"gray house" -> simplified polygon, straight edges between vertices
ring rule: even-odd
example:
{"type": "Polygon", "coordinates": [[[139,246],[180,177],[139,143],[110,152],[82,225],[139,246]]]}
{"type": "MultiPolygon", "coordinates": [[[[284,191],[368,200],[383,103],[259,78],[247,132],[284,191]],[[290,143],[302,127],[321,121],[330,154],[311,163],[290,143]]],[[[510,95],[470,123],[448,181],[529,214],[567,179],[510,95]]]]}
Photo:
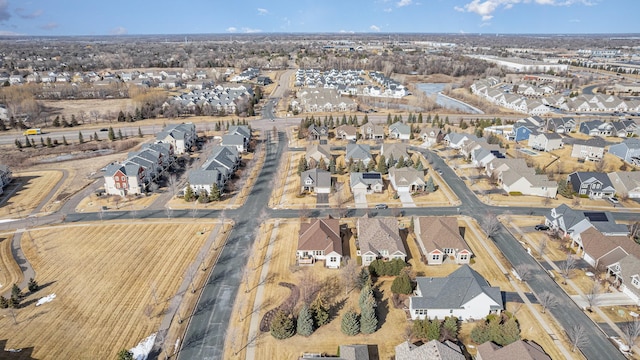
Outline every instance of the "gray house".
{"type": "Polygon", "coordinates": [[[347,162],[353,160],[354,163],[358,163],[360,160],[366,166],[372,161],[372,157],[370,147],[369,145],[359,144],[347,144],[346,149],[345,159],[347,162]]]}
{"type": "Polygon", "coordinates": [[[568,175],[568,182],[572,185],[573,191],[580,195],[588,195],[589,198],[594,199],[599,199],[606,197],[613,196],[615,193],[615,189],[610,180],[607,174],[595,172],[574,172],[568,175]]]}
{"type": "Polygon", "coordinates": [[[640,139],[633,138],[629,138],[618,144],[612,145],[609,148],[608,152],[620,158],[626,162],[636,166],[640,165],[640,139]]]}
{"type": "Polygon", "coordinates": [[[331,175],[329,171],[323,170],[318,168],[314,168],[301,173],[300,178],[301,192],[308,191],[306,192],[325,193],[330,193],[331,185],[331,175]]]}

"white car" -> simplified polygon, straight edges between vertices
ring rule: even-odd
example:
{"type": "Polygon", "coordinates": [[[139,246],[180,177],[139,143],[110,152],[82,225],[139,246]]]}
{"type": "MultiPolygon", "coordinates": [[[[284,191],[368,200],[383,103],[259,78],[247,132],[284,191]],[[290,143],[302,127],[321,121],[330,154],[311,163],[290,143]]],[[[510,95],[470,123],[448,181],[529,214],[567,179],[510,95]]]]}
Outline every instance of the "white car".
{"type": "Polygon", "coordinates": [[[623,342],[620,338],[616,337],[610,337],[609,339],[617,346],[620,351],[625,353],[630,351],[630,347],[623,342]]]}
{"type": "Polygon", "coordinates": [[[620,203],[619,202],[619,199],[615,197],[609,197],[608,199],[611,203],[616,204],[620,203]]]}

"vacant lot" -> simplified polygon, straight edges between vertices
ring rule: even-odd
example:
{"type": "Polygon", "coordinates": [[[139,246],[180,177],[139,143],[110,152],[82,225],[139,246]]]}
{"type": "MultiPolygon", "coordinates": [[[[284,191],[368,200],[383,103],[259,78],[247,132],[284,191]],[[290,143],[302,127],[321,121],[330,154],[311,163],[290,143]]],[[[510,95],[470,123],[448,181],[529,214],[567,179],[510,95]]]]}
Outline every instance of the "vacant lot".
{"type": "Polygon", "coordinates": [[[175,295],[184,277],[189,275],[186,270],[195,261],[197,252],[215,225],[203,222],[199,223],[147,224],[109,224],[77,226],[63,226],[31,231],[32,239],[28,236],[23,237],[22,244],[25,254],[33,266],[42,289],[22,300],[23,307],[16,311],[16,321],[7,317],[0,318],[0,323],[8,339],[7,347],[16,348],[35,347],[34,357],[41,359],[111,359],[122,348],[130,348],[157,330],[171,298],[175,295]],[[51,302],[35,308],[34,301],[54,292],[57,297],[51,302]]]}
{"type": "Polygon", "coordinates": [[[92,116],[92,112],[97,110],[101,115],[97,121],[106,122],[104,115],[109,112],[114,113],[116,118],[119,111],[127,112],[131,112],[135,110],[133,103],[130,99],[91,99],[89,100],[50,100],[42,101],[42,105],[51,111],[51,116],[54,117],[56,116],[65,117],[67,121],[71,121],[72,116],[75,115],[79,122],[82,123],[81,112],[84,112],[85,119],[85,123],[96,123],[95,116],[92,116]]]}
{"type": "Polygon", "coordinates": [[[45,198],[62,177],[62,172],[58,171],[30,171],[14,173],[12,183],[5,189],[1,199],[8,199],[0,207],[0,216],[5,217],[21,217],[26,216],[37,207],[45,198]]]}

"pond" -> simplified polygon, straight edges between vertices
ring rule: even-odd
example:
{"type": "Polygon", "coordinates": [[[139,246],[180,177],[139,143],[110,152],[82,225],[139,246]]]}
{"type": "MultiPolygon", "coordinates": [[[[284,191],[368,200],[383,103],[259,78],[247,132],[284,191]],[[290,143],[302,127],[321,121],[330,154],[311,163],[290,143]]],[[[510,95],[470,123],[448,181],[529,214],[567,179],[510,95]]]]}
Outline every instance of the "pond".
{"type": "Polygon", "coordinates": [[[436,103],[444,108],[453,109],[467,113],[472,114],[483,114],[482,111],[470,105],[458,100],[450,98],[446,96],[441,93],[445,88],[449,84],[443,83],[418,83],[417,88],[425,93],[427,96],[436,95],[436,103]]]}

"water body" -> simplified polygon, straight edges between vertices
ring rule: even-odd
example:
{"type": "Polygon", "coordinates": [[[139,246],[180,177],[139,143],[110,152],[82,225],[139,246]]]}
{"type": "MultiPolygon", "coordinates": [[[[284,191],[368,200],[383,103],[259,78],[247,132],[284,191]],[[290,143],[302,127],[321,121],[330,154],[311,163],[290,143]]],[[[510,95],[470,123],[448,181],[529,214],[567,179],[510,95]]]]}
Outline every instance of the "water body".
{"type": "Polygon", "coordinates": [[[460,101],[445,96],[441,93],[448,84],[442,83],[418,83],[417,88],[422,91],[428,96],[436,95],[436,103],[440,106],[444,108],[453,109],[466,113],[473,114],[483,114],[483,112],[476,108],[470,105],[460,101]]]}

